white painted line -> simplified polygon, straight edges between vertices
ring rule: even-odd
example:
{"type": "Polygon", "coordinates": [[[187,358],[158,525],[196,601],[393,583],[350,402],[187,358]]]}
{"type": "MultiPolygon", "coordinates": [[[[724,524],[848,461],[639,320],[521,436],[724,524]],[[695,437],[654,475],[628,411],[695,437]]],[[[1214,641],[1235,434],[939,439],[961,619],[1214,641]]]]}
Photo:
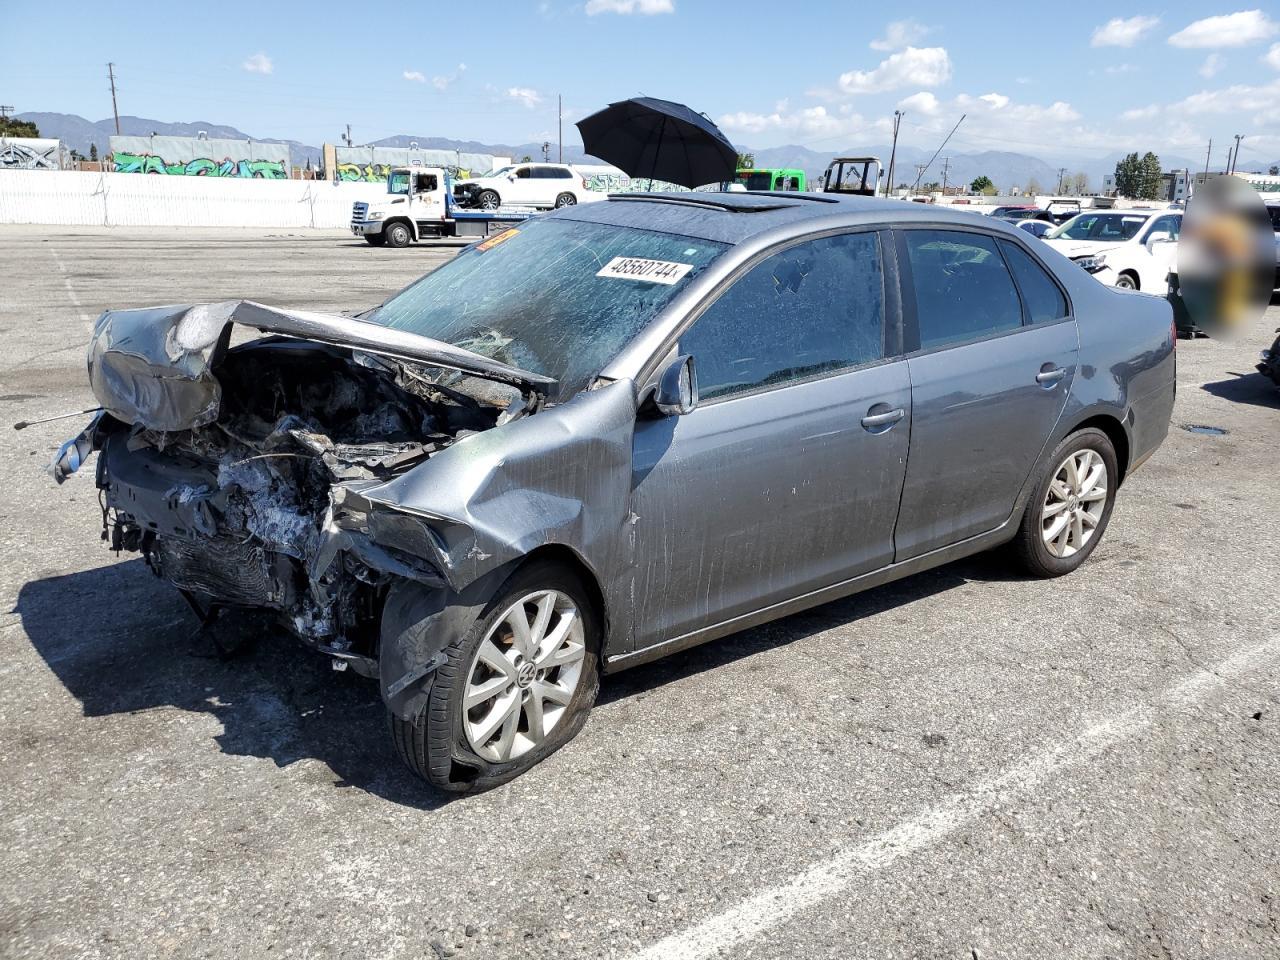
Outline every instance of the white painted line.
{"type": "Polygon", "coordinates": [[[1269,665],[1280,653],[1280,636],[1240,651],[1223,662],[1187,678],[1153,700],[1096,723],[1074,737],[1021,762],[1001,774],[980,782],[968,792],[956,794],[912,817],[805,870],[786,883],[766,889],[731,908],[660,941],[632,956],[632,960],[700,960],[724,954],[817,905],[820,901],[846,891],[856,881],[940,841],[977,818],[1023,797],[1055,774],[1096,757],[1109,748],[1137,736],[1170,710],[1191,706],[1239,676],[1269,665]]]}
{"type": "Polygon", "coordinates": [[[86,324],[90,324],[91,320],[83,305],[76,294],[70,282],[67,269],[57,251],[53,246],[48,247],[62,275],[62,281],[72,303],[76,307],[80,320],[86,324]]]}

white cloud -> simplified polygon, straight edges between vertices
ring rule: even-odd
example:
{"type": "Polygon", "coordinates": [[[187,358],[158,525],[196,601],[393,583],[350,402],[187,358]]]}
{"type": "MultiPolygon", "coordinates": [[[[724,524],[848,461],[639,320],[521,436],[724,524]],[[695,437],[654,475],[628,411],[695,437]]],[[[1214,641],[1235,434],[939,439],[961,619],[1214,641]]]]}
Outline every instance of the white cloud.
{"type": "Polygon", "coordinates": [[[1206,79],[1211,78],[1221,70],[1223,65],[1223,61],[1221,55],[1215,52],[1208,55],[1202,65],[1198,68],[1197,73],[1206,79]]]}
{"type": "Polygon", "coordinates": [[[990,93],[977,98],[986,102],[996,109],[1000,109],[1008,105],[1011,99],[1007,96],[996,93],[990,93]]]}
{"type": "Polygon", "coordinates": [[[1139,69],[1134,65],[1128,62],[1108,66],[1104,68],[1104,73],[1108,75],[1118,75],[1135,72],[1139,69]]]}
{"type": "Polygon", "coordinates": [[[1094,30],[1091,41],[1093,47],[1113,46],[1131,47],[1140,39],[1143,34],[1149,31],[1159,23],[1159,17],[1138,15],[1130,18],[1114,18],[1094,30]]]}
{"type": "Polygon", "coordinates": [[[930,28],[912,19],[906,19],[891,22],[887,25],[884,38],[871,41],[869,45],[871,49],[881,51],[894,51],[912,45],[920,41],[930,32],[930,28]]]}
{"type": "Polygon", "coordinates": [[[903,99],[897,105],[901,110],[928,115],[937,114],[940,105],[938,99],[932,92],[922,91],[903,99]]]}
{"type": "Polygon", "coordinates": [[[1263,11],[1257,9],[1210,17],[1196,21],[1168,38],[1168,44],[1184,48],[1212,48],[1244,46],[1267,39],[1280,32],[1280,25],[1269,19],[1263,11]]]}
{"type": "Polygon", "coordinates": [[[819,105],[792,112],[778,111],[768,114],[745,112],[731,113],[720,117],[716,122],[722,129],[735,131],[750,135],[777,133],[793,138],[806,139],[830,139],[871,129],[862,116],[846,109],[833,113],[823,106],[819,105]]]}
{"type": "Polygon", "coordinates": [[[840,90],[846,93],[869,93],[886,91],[910,86],[923,87],[935,87],[946,83],[951,79],[952,66],[946,49],[941,47],[919,48],[909,47],[888,57],[871,71],[851,71],[841,74],[838,82],[840,90]]]}
{"type": "Polygon", "coordinates": [[[1272,45],[1269,51],[1262,59],[1266,63],[1276,70],[1280,70],[1280,42],[1272,45]]]}
{"type": "Polygon", "coordinates": [[[426,76],[420,71],[405,70],[402,75],[404,80],[420,83],[426,83],[426,76]]]}
{"type": "Polygon", "coordinates": [[[1239,84],[1213,91],[1203,91],[1185,98],[1170,107],[1172,112],[1193,115],[1226,114],[1253,111],[1270,112],[1274,118],[1274,105],[1280,98],[1280,78],[1264,85],[1251,85],[1239,84]]]}
{"type": "Polygon", "coordinates": [[[1136,121],[1150,119],[1160,114],[1162,109],[1159,105],[1152,104],[1148,106],[1140,108],[1136,108],[1124,111],[1121,115],[1121,119],[1128,121],[1136,121]]]}
{"type": "Polygon", "coordinates": [[[507,97],[518,102],[529,109],[534,109],[542,102],[543,97],[537,90],[530,88],[513,87],[506,90],[507,97]]]}
{"type": "Polygon", "coordinates": [[[585,11],[588,16],[592,16],[603,13],[612,13],[622,15],[638,14],[645,15],[667,14],[674,13],[675,8],[673,0],[588,0],[585,7],[585,11]]]}
{"type": "Polygon", "coordinates": [[[274,67],[271,58],[262,52],[258,52],[249,57],[243,62],[242,67],[245,71],[265,75],[272,74],[274,67]]]}
{"type": "Polygon", "coordinates": [[[458,80],[467,69],[466,63],[459,63],[453,73],[446,75],[437,75],[432,77],[432,84],[437,90],[442,91],[446,90],[449,86],[458,80]]]}

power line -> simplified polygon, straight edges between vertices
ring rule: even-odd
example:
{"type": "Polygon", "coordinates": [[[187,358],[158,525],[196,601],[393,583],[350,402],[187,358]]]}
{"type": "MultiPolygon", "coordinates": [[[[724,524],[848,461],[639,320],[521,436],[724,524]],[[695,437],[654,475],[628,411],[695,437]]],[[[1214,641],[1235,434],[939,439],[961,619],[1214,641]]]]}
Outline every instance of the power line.
{"type": "Polygon", "coordinates": [[[912,192],[918,192],[919,184],[925,170],[929,168],[963,121],[968,114],[963,114],[957,122],[928,163],[924,165],[918,176],[912,192]]]}
{"type": "Polygon", "coordinates": [[[896,147],[901,120],[903,116],[903,112],[896,109],[894,113],[893,130],[893,135],[886,187],[885,197],[890,195],[894,188],[894,177],[896,153],[896,147]]]}

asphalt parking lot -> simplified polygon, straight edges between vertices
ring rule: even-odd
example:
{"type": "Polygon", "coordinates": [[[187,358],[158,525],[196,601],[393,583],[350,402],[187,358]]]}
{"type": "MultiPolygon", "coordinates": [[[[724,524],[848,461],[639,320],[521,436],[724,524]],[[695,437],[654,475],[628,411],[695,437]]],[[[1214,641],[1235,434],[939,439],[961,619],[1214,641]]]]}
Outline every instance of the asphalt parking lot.
{"type": "Polygon", "coordinates": [[[52,452],[86,417],[13,431],[10,423],[92,406],[82,354],[93,318],[106,307],[244,297],[317,310],[364,309],[454,254],[451,246],[374,249],[341,234],[2,227],[0,233],[0,730],[0,955],[7,957],[648,957],[838,958],[1259,957],[1280,955],[1280,564],[1275,534],[1280,482],[1280,394],[1252,370],[1280,321],[1277,305],[1239,342],[1180,341],[1178,399],[1169,441],[1121,490],[1110,529],[1079,573],[1054,582],[1020,579],[994,554],[957,563],[606,680],[600,704],[575,742],[515,782],[474,798],[435,795],[399,767],[376,688],[281,637],[267,636],[239,660],[220,661],[176,592],[98,540],[101,519],[90,470],[58,488],[42,471],[52,452]],[[1223,427],[1223,436],[1188,432],[1183,423],[1223,427]]]}

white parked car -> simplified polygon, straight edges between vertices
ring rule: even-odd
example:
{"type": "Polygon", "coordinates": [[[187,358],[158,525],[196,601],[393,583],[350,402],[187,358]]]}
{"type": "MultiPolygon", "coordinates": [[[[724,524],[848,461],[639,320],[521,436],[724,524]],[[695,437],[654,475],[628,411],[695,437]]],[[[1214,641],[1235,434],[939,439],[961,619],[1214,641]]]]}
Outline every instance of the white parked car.
{"type": "Polygon", "coordinates": [[[604,199],[603,192],[590,190],[586,180],[569,165],[545,163],[519,163],[500,168],[478,178],[455,181],[453,185],[454,201],[462,207],[494,210],[503,205],[542,208],[555,208],[604,199]]]}
{"type": "Polygon", "coordinates": [[[1073,218],[1044,236],[1044,241],[1085,268],[1101,282],[1113,286],[1165,295],[1168,288],[1168,277],[1176,262],[1177,241],[1180,234],[1183,215],[1182,211],[1133,209],[1129,210],[1088,211],[1073,218]]]}

